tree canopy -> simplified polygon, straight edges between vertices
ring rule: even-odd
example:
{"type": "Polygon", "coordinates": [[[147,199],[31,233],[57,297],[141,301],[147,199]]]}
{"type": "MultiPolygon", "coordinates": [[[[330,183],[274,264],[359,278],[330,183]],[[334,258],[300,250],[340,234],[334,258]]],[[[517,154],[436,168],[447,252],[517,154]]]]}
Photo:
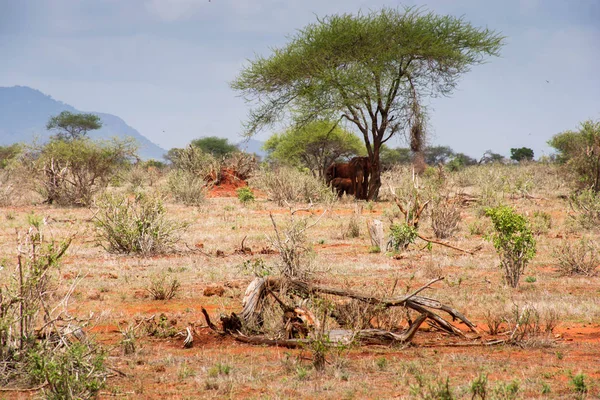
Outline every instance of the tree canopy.
{"type": "Polygon", "coordinates": [[[291,128],[280,134],[275,134],[266,141],[263,147],[269,154],[269,158],[284,164],[307,167],[317,175],[323,177],[326,169],[331,163],[342,157],[347,158],[357,155],[363,155],[365,151],[364,146],[359,138],[352,133],[344,129],[334,122],[330,121],[313,121],[300,128],[291,128]]]}
{"type": "Polygon", "coordinates": [[[511,155],[511,159],[519,162],[524,161],[532,161],[534,157],[534,151],[530,148],[524,147],[520,147],[522,148],[512,148],[510,149],[511,155]]]}
{"type": "Polygon", "coordinates": [[[302,125],[317,119],[346,119],[362,134],[372,170],[372,178],[369,184],[369,198],[376,198],[380,185],[380,150],[382,145],[398,132],[410,133],[412,151],[422,151],[425,112],[421,99],[428,96],[448,95],[453,91],[461,75],[468,71],[472,65],[483,63],[486,57],[498,55],[504,39],[497,33],[488,29],[476,28],[462,18],[438,15],[415,8],[399,9],[384,8],[367,14],[326,16],[298,31],[284,47],[274,49],[270,57],[258,57],[242,70],[238,77],[232,82],[232,87],[241,92],[246,100],[257,105],[250,112],[246,128],[249,135],[277,122],[288,121],[302,125]]]}
{"type": "Polygon", "coordinates": [[[235,145],[229,143],[227,138],[222,138],[214,136],[205,137],[193,140],[191,143],[191,145],[200,149],[204,152],[212,155],[216,157],[223,157],[235,152],[239,151],[235,145]]]}
{"type": "Polygon", "coordinates": [[[579,131],[565,131],[554,136],[548,143],[557,150],[557,161],[563,163],[578,176],[583,187],[591,188],[595,192],[600,192],[600,121],[595,121],[589,120],[580,124],[579,131]]]}
{"type": "Polygon", "coordinates": [[[102,125],[101,119],[97,115],[81,113],[80,114],[72,113],[68,111],[63,111],[58,115],[50,118],[46,126],[47,130],[53,131],[57,131],[56,138],[64,140],[72,140],[79,139],[87,135],[88,131],[100,129],[102,125]]]}

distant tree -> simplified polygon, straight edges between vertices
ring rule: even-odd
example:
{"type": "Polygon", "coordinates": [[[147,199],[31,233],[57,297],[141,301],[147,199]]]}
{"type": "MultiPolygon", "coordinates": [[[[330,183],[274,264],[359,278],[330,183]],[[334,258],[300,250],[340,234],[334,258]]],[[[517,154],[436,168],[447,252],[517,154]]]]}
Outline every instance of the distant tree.
{"type": "Polygon", "coordinates": [[[372,170],[368,191],[368,199],[377,198],[381,184],[381,171],[380,158],[381,146],[395,135],[405,133],[409,135],[411,149],[420,154],[424,141],[425,97],[451,94],[461,76],[473,66],[483,63],[487,56],[497,56],[503,44],[503,37],[488,28],[476,28],[462,18],[440,15],[417,8],[384,8],[368,13],[333,15],[322,18],[298,31],[285,46],[274,50],[268,58],[258,57],[247,65],[231,85],[257,107],[251,110],[246,133],[251,136],[262,128],[285,120],[300,123],[323,118],[348,120],[362,134],[372,170]]]}
{"type": "Polygon", "coordinates": [[[232,153],[239,151],[235,145],[229,143],[227,139],[214,136],[205,137],[193,140],[191,143],[191,145],[200,149],[204,152],[213,155],[214,157],[221,158],[226,156],[232,153]]]}
{"type": "Polygon", "coordinates": [[[322,120],[312,122],[298,129],[290,129],[280,134],[273,135],[265,142],[263,149],[269,153],[267,157],[283,164],[306,167],[312,171],[314,176],[324,177],[325,171],[330,164],[341,157],[348,158],[352,156],[365,154],[365,150],[361,140],[355,135],[339,126],[335,122],[322,120]]]}
{"type": "Polygon", "coordinates": [[[380,157],[383,170],[386,170],[390,168],[394,165],[401,164],[410,164],[412,160],[412,154],[410,148],[390,148],[384,144],[381,148],[380,157]]]}
{"type": "Polygon", "coordinates": [[[467,166],[475,165],[478,163],[477,160],[463,153],[456,153],[452,159],[447,165],[449,169],[454,171],[459,170],[467,166]]]}
{"type": "Polygon", "coordinates": [[[557,161],[563,164],[577,175],[578,175],[582,186],[590,188],[596,193],[600,192],[600,121],[595,121],[589,120],[580,124],[579,131],[565,131],[554,136],[548,143],[557,150],[557,161]]]}
{"type": "Polygon", "coordinates": [[[429,165],[445,164],[456,155],[454,152],[449,146],[431,146],[424,149],[424,158],[425,162],[429,165]]]}
{"type": "Polygon", "coordinates": [[[13,160],[17,158],[19,154],[21,154],[23,150],[23,145],[19,143],[6,146],[0,146],[0,169],[6,168],[11,162],[13,160]]]}
{"type": "Polygon", "coordinates": [[[72,140],[79,139],[86,136],[88,131],[100,129],[102,125],[101,119],[97,116],[93,114],[75,114],[67,111],[63,111],[58,115],[50,118],[46,126],[47,130],[52,131],[57,131],[56,138],[63,140],[72,140]]]}
{"type": "Polygon", "coordinates": [[[526,147],[523,147],[519,148],[512,148],[510,149],[511,155],[511,159],[519,162],[524,161],[532,161],[534,157],[534,151],[531,149],[526,147]]]}
{"type": "Polygon", "coordinates": [[[106,188],[113,177],[121,170],[137,158],[137,147],[133,139],[102,141],[94,141],[86,137],[76,138],[72,140],[65,140],[55,137],[42,146],[35,146],[28,149],[24,157],[26,164],[31,170],[31,176],[35,183],[36,189],[45,199],[45,203],[75,206],[88,206],[92,204],[94,195],[106,188]]]}
{"type": "Polygon", "coordinates": [[[501,163],[505,162],[505,157],[500,154],[492,152],[491,150],[487,150],[479,161],[479,164],[496,163],[498,162],[501,163]]]}

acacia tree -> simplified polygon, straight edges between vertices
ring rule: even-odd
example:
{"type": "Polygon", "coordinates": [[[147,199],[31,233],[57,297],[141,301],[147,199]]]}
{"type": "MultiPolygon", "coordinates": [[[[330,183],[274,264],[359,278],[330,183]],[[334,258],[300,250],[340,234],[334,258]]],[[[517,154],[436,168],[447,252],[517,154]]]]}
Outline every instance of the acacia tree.
{"type": "Polygon", "coordinates": [[[459,77],[473,65],[482,63],[487,55],[498,55],[504,39],[494,31],[474,27],[463,19],[450,16],[441,16],[415,8],[397,9],[384,8],[380,11],[355,15],[333,15],[320,19],[297,32],[286,46],[274,49],[270,58],[258,57],[242,70],[238,77],[232,82],[232,87],[241,92],[246,101],[257,104],[251,111],[246,127],[248,136],[276,122],[291,120],[301,125],[316,119],[345,119],[354,125],[363,137],[372,169],[368,198],[376,199],[381,182],[380,150],[382,145],[395,135],[403,132],[410,135],[411,149],[420,154],[423,144],[425,112],[421,102],[425,96],[449,95],[456,85],[459,77]]]}
{"type": "Polygon", "coordinates": [[[63,140],[72,140],[79,139],[85,136],[88,131],[100,129],[102,125],[101,119],[97,115],[81,113],[82,114],[75,114],[68,111],[63,111],[58,115],[50,118],[46,126],[47,130],[53,130],[58,131],[56,138],[63,140]]]}
{"type": "Polygon", "coordinates": [[[282,133],[271,136],[265,143],[263,147],[269,154],[269,158],[288,164],[307,167],[316,175],[323,177],[328,166],[337,159],[341,157],[349,157],[360,154],[365,151],[360,139],[352,133],[329,121],[314,121],[298,129],[291,128],[282,133]]]}

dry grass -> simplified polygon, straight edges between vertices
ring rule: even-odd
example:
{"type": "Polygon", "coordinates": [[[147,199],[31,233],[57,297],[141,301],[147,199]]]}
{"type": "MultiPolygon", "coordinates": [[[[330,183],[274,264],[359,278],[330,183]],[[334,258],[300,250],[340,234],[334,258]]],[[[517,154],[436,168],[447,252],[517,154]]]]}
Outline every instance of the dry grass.
{"type": "MultiPolygon", "coordinates": [[[[243,208],[236,198],[208,198],[201,207],[166,204],[168,218],[191,223],[173,254],[149,257],[110,254],[95,244],[90,210],[42,206],[4,207],[0,221],[0,259],[11,259],[14,253],[14,228],[25,226],[30,212],[47,217],[49,228],[58,237],[78,231],[59,275],[68,286],[78,274],[83,278],[72,296],[69,313],[85,316],[94,311],[95,335],[110,351],[111,364],[128,375],[109,379],[106,393],[127,394],[132,398],[194,397],[199,398],[389,398],[402,393],[409,397],[411,386],[418,386],[417,375],[422,377],[424,393],[449,377],[449,386],[457,398],[471,398],[470,383],[483,372],[488,373],[490,391],[519,377],[519,396],[527,398],[540,396],[544,383],[551,387],[550,397],[571,397],[567,371],[584,372],[594,382],[600,377],[596,362],[600,354],[596,340],[599,331],[600,305],[597,301],[598,276],[562,276],[555,266],[553,251],[565,241],[573,244],[579,237],[566,231],[567,207],[557,196],[569,188],[556,181],[554,166],[486,167],[448,175],[448,179],[463,185],[463,191],[480,197],[485,179],[523,174],[527,193],[509,187],[498,199],[531,216],[541,211],[551,216],[553,225],[538,232],[538,254],[523,273],[536,279],[515,290],[504,287],[494,249],[479,234],[471,235],[468,228],[459,230],[449,241],[455,246],[468,249],[484,246],[472,256],[433,244],[429,251],[419,239],[396,259],[384,254],[369,254],[370,239],[364,234],[351,238],[346,232],[353,217],[363,231],[368,218],[381,218],[387,231],[390,224],[382,212],[395,209],[390,202],[375,203],[356,214],[354,203],[337,202],[318,224],[307,231],[306,244],[314,250],[315,278],[324,285],[337,286],[370,293],[398,295],[416,289],[434,275],[443,274],[447,279],[425,293],[455,307],[477,323],[484,333],[493,319],[503,321],[498,331],[506,331],[513,304],[535,308],[539,315],[538,327],[542,333],[558,319],[551,336],[555,347],[450,347],[445,345],[456,340],[425,330],[415,347],[400,349],[377,347],[358,349],[352,347],[327,354],[325,372],[317,373],[311,366],[310,351],[245,346],[220,339],[200,328],[204,323],[199,307],[204,307],[215,317],[221,312],[239,311],[244,290],[253,273],[240,267],[245,261],[259,257],[269,266],[276,265],[281,255],[258,252],[274,247],[266,235],[274,232],[268,213],[272,211],[277,221],[284,221],[290,211],[258,194],[255,202],[243,208]],[[176,333],[193,323],[199,335],[193,349],[182,349],[183,337],[136,336],[135,351],[125,356],[118,344],[124,336],[116,328],[164,313],[166,329],[176,333]],[[168,275],[182,284],[175,297],[167,302],[154,300],[146,290],[154,277],[168,275]],[[204,297],[202,292],[207,285],[221,285],[226,289],[223,296],[204,297]],[[244,246],[252,249],[253,255],[236,252],[245,237],[244,246]]],[[[404,323],[406,315],[384,315],[349,304],[349,318],[387,326],[404,323]]],[[[462,228],[482,222],[478,214],[479,203],[460,207],[462,228]]],[[[317,203],[311,211],[301,212],[300,216],[316,218],[326,206],[317,203]]],[[[424,236],[435,236],[428,223],[420,226],[424,236]]],[[[600,241],[599,232],[586,232],[590,240],[600,241]]],[[[407,175],[385,177],[400,183],[407,175]]],[[[592,382],[590,395],[597,395],[598,385],[592,382]]]]}

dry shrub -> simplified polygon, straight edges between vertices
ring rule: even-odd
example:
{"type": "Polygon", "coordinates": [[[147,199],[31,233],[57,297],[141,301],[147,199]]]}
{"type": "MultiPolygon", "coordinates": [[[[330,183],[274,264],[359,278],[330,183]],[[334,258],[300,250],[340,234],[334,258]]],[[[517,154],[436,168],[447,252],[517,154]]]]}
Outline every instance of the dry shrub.
{"type": "Polygon", "coordinates": [[[104,365],[105,353],[90,340],[82,329],[88,321],[82,321],[71,315],[67,310],[72,308],[68,302],[72,287],[64,298],[56,294],[65,289],[55,283],[59,262],[67,250],[72,240],[72,236],[63,241],[47,240],[43,229],[44,221],[32,215],[29,220],[31,226],[27,232],[18,236],[17,262],[0,269],[0,279],[3,283],[0,290],[0,383],[2,389],[13,393],[30,391],[31,386],[39,386],[40,396],[47,399],[82,399],[95,398],[102,387],[108,374],[104,365]]]}
{"type": "Polygon", "coordinates": [[[276,265],[279,273],[285,277],[308,278],[313,272],[313,267],[314,252],[307,239],[306,231],[318,223],[321,217],[313,220],[312,216],[304,217],[298,217],[295,211],[290,210],[288,221],[283,224],[281,223],[277,224],[272,214],[270,216],[274,230],[274,234],[268,236],[268,238],[274,248],[278,251],[279,259],[276,265]]]}
{"type": "Polygon", "coordinates": [[[125,254],[134,253],[145,255],[163,253],[171,250],[174,244],[179,241],[181,232],[187,227],[187,223],[170,220],[166,217],[166,211],[161,197],[156,194],[149,194],[139,193],[133,196],[117,195],[104,195],[98,203],[98,210],[94,217],[94,221],[97,229],[97,238],[99,242],[108,252],[125,254]]]}
{"type": "Polygon", "coordinates": [[[6,170],[0,170],[0,207],[4,207],[13,205],[18,202],[20,195],[19,191],[15,189],[20,186],[15,181],[10,171],[6,170]]]}
{"type": "Polygon", "coordinates": [[[440,196],[435,198],[430,209],[431,215],[431,226],[437,239],[443,239],[451,237],[458,229],[458,225],[461,218],[460,214],[460,210],[456,203],[451,202],[448,196],[440,196]]]}
{"type": "Polygon", "coordinates": [[[577,224],[584,229],[596,229],[600,224],[600,194],[595,192],[591,188],[571,195],[569,200],[571,207],[576,214],[574,217],[577,224]]]}
{"type": "Polygon", "coordinates": [[[169,173],[167,182],[168,190],[171,194],[176,202],[191,206],[199,206],[204,202],[207,190],[207,184],[204,179],[195,173],[182,170],[174,170],[169,173]]]}
{"type": "Polygon", "coordinates": [[[291,167],[281,167],[271,170],[265,168],[260,170],[250,179],[249,183],[253,186],[267,193],[269,199],[276,202],[281,206],[286,203],[309,202],[323,202],[330,203],[335,201],[336,197],[331,190],[324,182],[308,173],[303,172],[291,167]]]}
{"type": "Polygon", "coordinates": [[[528,303],[523,305],[514,304],[511,311],[505,319],[511,333],[510,338],[511,343],[533,347],[544,347],[548,345],[548,342],[542,339],[548,338],[558,324],[561,317],[559,312],[555,309],[548,308],[541,310],[532,304],[528,303]]]}
{"type": "Polygon", "coordinates": [[[596,270],[600,263],[599,249],[597,244],[593,241],[587,238],[583,238],[575,243],[570,243],[566,241],[553,252],[553,255],[556,259],[556,264],[559,270],[562,275],[580,275],[593,276],[597,274],[596,270]]]}
{"type": "Polygon", "coordinates": [[[181,284],[176,278],[172,278],[168,280],[166,275],[161,275],[152,279],[152,280],[147,290],[152,296],[154,300],[169,300],[174,298],[180,288],[181,284]]]}
{"type": "Polygon", "coordinates": [[[224,162],[225,168],[234,171],[240,179],[247,180],[256,170],[258,166],[258,162],[254,154],[250,154],[243,152],[235,152],[230,154],[224,162]]]}

